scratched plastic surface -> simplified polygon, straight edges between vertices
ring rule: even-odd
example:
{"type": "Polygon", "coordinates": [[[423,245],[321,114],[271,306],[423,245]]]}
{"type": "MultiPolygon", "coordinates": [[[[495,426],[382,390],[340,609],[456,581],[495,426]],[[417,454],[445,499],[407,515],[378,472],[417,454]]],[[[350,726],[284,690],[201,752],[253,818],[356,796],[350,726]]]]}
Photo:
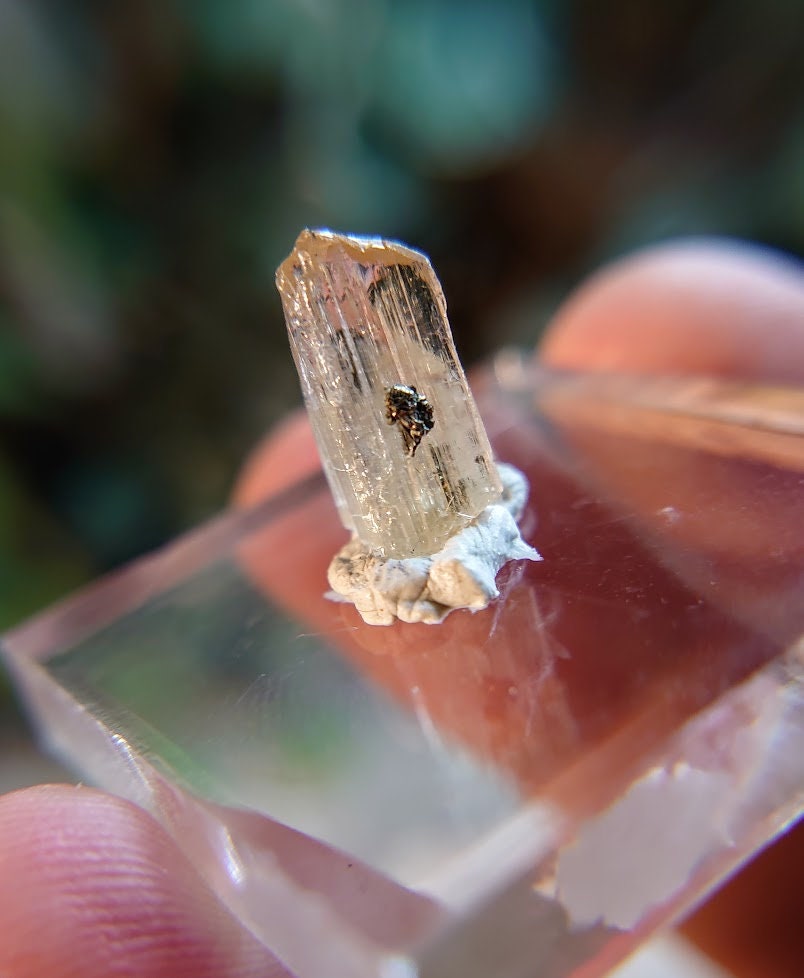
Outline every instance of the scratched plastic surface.
{"type": "Polygon", "coordinates": [[[501,598],[483,613],[456,612],[441,625],[367,626],[350,608],[325,599],[325,565],[345,537],[320,474],[246,512],[224,514],[218,520],[5,636],[3,652],[44,741],[83,777],[147,806],[175,836],[224,902],[300,978],[516,978],[603,974],[654,930],[675,918],[801,813],[804,794],[804,393],[690,381],[546,375],[507,353],[472,382],[498,457],[525,470],[533,486],[523,534],[544,556],[543,563],[511,565],[500,574],[501,598]]]}

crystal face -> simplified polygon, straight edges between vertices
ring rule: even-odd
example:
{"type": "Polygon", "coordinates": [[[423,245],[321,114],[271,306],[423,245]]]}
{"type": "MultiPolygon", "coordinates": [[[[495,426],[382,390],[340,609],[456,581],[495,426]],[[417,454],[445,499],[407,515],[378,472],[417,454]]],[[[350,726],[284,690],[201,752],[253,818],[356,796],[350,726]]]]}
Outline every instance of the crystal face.
{"type": "Polygon", "coordinates": [[[396,558],[431,555],[490,504],[499,499],[502,489],[484,428],[454,348],[441,287],[426,255],[383,239],[347,236],[324,230],[304,230],[276,275],[303,395],[324,468],[344,525],[380,556],[396,558]]]}

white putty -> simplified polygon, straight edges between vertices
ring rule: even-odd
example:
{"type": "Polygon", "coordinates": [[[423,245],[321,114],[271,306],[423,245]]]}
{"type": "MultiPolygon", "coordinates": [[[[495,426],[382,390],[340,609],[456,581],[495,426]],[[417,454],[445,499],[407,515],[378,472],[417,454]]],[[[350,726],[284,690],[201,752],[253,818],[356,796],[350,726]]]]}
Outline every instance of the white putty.
{"type": "Polygon", "coordinates": [[[451,611],[464,608],[476,611],[485,608],[499,593],[495,581],[497,573],[504,564],[513,559],[541,560],[539,553],[523,541],[517,523],[524,510],[529,488],[526,477],[511,465],[497,464],[503,487],[503,495],[499,503],[487,507],[466,527],[451,537],[443,548],[432,556],[397,559],[378,557],[354,536],[331,561],[328,571],[332,599],[353,603],[368,624],[389,625],[396,619],[408,622],[440,623],[451,611]]]}

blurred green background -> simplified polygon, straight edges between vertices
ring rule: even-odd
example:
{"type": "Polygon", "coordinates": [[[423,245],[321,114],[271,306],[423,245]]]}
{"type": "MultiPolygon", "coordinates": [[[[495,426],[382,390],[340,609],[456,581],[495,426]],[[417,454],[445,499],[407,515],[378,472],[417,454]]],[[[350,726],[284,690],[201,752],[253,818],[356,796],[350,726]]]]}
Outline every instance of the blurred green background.
{"type": "Polygon", "coordinates": [[[395,236],[429,252],[444,283],[459,347],[469,363],[503,342],[532,342],[558,302],[587,271],[616,255],[668,236],[715,233],[747,237],[801,255],[804,251],[804,33],[799,0],[611,0],[489,0],[84,0],[0,0],[0,627],[7,627],[83,582],[169,539],[222,507],[242,458],[263,431],[300,401],[272,276],[303,225],[395,236]]]}

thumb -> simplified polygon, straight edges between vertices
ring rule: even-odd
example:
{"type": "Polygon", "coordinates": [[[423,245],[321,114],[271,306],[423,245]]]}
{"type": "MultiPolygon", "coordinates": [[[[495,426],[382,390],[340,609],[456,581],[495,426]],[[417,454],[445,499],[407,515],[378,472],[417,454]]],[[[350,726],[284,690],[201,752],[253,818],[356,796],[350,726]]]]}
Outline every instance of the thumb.
{"type": "Polygon", "coordinates": [[[221,905],[164,830],[142,810],[118,798],[81,787],[43,786],[9,794],[0,799],[0,975],[18,978],[109,978],[136,975],[140,978],[290,978],[289,974],[221,905]]]}

